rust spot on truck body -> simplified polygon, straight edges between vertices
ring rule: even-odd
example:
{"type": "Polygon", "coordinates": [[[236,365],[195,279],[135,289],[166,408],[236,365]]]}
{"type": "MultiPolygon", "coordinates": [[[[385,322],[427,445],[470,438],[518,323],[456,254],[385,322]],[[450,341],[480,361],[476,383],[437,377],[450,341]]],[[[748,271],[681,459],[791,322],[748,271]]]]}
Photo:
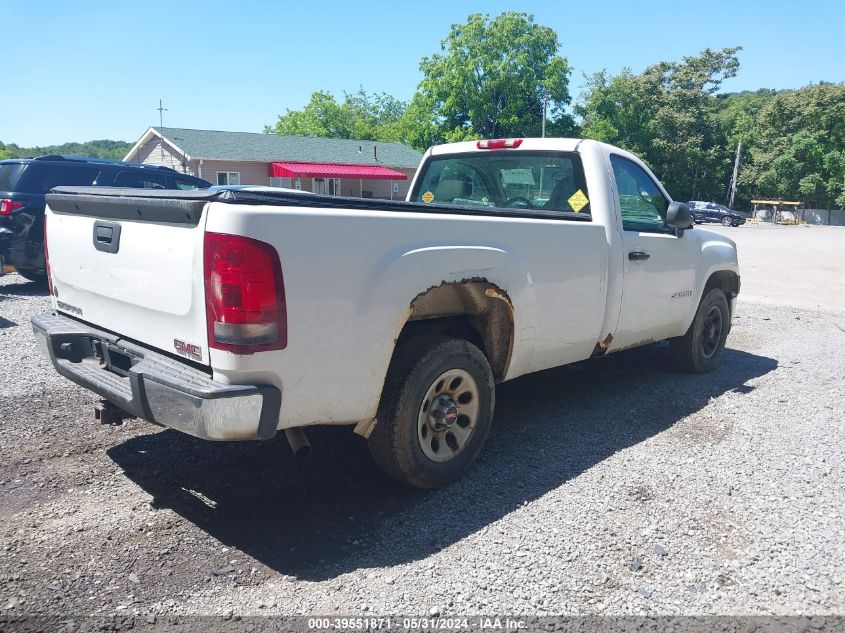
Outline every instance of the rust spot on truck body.
{"type": "Polygon", "coordinates": [[[613,340],[613,335],[610,333],[608,333],[604,340],[597,342],[591,355],[591,359],[593,357],[601,356],[607,353],[607,351],[613,340]]]}
{"type": "Polygon", "coordinates": [[[501,381],[506,373],[512,352],[514,323],[513,312],[513,303],[505,290],[483,278],[473,277],[454,281],[444,281],[416,295],[410,303],[410,311],[407,323],[411,324],[431,320],[465,317],[479,338],[497,381],[501,381]]]}

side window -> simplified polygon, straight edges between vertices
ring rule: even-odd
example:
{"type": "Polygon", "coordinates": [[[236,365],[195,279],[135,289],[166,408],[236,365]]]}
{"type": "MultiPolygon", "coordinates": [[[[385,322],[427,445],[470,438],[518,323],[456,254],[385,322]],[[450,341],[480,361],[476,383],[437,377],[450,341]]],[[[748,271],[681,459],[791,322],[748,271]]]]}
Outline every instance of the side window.
{"type": "Polygon", "coordinates": [[[139,172],[125,171],[117,174],[114,186],[118,187],[152,189],[167,189],[167,182],[164,176],[157,174],[139,172]]]}
{"type": "Polygon", "coordinates": [[[668,202],[649,175],[637,164],[621,156],[611,155],[611,161],[618,193],[624,230],[633,231],[660,231],[664,230],[668,202]]]}
{"type": "Polygon", "coordinates": [[[36,189],[41,192],[46,192],[57,186],[91,186],[96,179],[99,173],[99,169],[87,167],[67,166],[47,166],[41,174],[40,184],[36,189]]]}
{"type": "Polygon", "coordinates": [[[175,177],[174,180],[177,189],[182,190],[195,190],[200,188],[199,183],[195,181],[183,178],[175,177]]]}

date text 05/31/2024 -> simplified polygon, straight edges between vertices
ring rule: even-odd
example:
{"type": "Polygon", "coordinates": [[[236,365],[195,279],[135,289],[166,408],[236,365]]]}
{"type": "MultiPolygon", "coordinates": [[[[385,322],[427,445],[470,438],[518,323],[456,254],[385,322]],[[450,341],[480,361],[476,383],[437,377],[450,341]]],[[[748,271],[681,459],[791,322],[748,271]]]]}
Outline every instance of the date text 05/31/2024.
{"type": "Polygon", "coordinates": [[[368,617],[322,618],[308,618],[308,628],[314,630],[380,630],[384,631],[403,630],[498,630],[513,631],[525,629],[526,623],[519,619],[491,617],[402,617],[398,618],[388,617],[368,617]]]}

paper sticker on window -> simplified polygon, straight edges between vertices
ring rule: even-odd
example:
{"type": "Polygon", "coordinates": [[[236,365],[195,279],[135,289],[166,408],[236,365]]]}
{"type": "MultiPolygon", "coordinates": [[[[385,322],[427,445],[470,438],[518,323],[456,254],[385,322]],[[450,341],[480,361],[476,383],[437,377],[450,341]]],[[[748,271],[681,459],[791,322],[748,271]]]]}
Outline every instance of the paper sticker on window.
{"type": "Polygon", "coordinates": [[[426,203],[431,203],[434,198],[434,194],[430,191],[426,191],[421,197],[422,201],[426,203]]]}
{"type": "Polygon", "coordinates": [[[501,169],[501,175],[503,184],[522,185],[528,185],[533,186],[536,184],[532,170],[527,168],[517,168],[513,169],[501,169]]]}
{"type": "Polygon", "coordinates": [[[573,195],[568,198],[568,202],[573,211],[576,213],[580,212],[589,202],[589,201],[585,194],[579,189],[573,195]]]}

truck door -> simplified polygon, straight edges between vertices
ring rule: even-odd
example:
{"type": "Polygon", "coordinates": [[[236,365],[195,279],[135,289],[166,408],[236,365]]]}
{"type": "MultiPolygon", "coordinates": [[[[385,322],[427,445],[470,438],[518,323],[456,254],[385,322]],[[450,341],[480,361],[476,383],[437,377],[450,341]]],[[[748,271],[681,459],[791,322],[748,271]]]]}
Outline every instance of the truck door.
{"type": "Polygon", "coordinates": [[[699,249],[698,242],[686,231],[680,238],[664,224],[669,201],[655,181],[640,165],[622,156],[611,155],[610,160],[617,192],[616,199],[622,222],[623,272],[623,295],[619,323],[609,350],[616,350],[650,341],[656,341],[682,334],[694,294],[695,270],[699,249]]]}

